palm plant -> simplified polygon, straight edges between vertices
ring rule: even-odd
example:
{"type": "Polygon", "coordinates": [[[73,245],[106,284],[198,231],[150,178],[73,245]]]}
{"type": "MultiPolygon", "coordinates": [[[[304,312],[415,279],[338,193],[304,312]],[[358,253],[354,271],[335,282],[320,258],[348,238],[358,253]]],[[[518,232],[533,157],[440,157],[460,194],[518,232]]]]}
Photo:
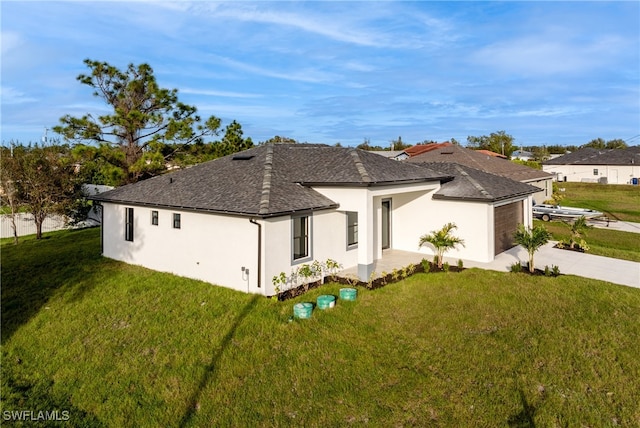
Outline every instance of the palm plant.
{"type": "Polygon", "coordinates": [[[527,250],[529,257],[529,272],[534,273],[534,254],[538,249],[549,241],[552,235],[544,226],[540,225],[533,228],[526,227],[522,224],[520,224],[514,235],[514,242],[527,250]]]}
{"type": "Polygon", "coordinates": [[[574,249],[575,245],[579,243],[582,248],[584,241],[584,236],[586,236],[586,231],[594,227],[587,223],[585,216],[582,216],[569,225],[571,231],[570,246],[571,249],[574,249]]]}
{"type": "Polygon", "coordinates": [[[419,244],[419,248],[428,243],[432,245],[436,251],[438,269],[443,267],[443,256],[445,252],[456,247],[456,245],[460,245],[464,246],[464,242],[463,239],[456,237],[451,234],[452,230],[458,228],[454,223],[447,223],[443,228],[437,231],[433,231],[420,237],[419,244]]]}

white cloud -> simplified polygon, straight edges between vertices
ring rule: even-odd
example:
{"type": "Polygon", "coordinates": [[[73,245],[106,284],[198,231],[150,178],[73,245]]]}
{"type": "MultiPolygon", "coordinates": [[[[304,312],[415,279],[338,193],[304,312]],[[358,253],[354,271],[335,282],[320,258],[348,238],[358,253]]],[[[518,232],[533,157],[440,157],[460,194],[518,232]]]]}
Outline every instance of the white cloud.
{"type": "Polygon", "coordinates": [[[5,86],[0,86],[0,96],[3,105],[8,105],[28,103],[37,101],[37,98],[32,97],[27,95],[21,91],[11,87],[5,86]]]}

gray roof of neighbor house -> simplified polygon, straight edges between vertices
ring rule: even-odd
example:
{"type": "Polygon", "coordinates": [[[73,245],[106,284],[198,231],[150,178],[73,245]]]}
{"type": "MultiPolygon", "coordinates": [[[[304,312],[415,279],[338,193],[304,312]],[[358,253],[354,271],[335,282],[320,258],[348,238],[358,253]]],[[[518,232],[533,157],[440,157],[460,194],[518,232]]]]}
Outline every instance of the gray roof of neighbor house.
{"type": "Polygon", "coordinates": [[[503,159],[488,155],[456,145],[451,145],[437,148],[420,154],[404,160],[404,162],[417,163],[431,163],[435,162],[450,163],[455,163],[468,166],[488,173],[497,175],[521,182],[526,182],[552,178],[552,174],[538,170],[503,159]]]}
{"type": "Polygon", "coordinates": [[[543,162],[544,165],[640,165],[640,146],[634,146],[624,149],[605,149],[583,148],[571,153],[543,162]]]}
{"type": "Polygon", "coordinates": [[[426,167],[446,175],[454,176],[453,180],[443,183],[440,188],[433,196],[434,199],[457,199],[473,201],[494,202],[524,196],[538,192],[540,189],[534,186],[493,174],[488,173],[477,169],[455,163],[422,163],[426,167]]]}
{"type": "Polygon", "coordinates": [[[275,216],[302,211],[336,208],[337,204],[309,186],[373,186],[417,182],[438,181],[451,178],[416,165],[405,164],[357,149],[305,144],[267,144],[238,153],[118,188],[94,197],[96,201],[194,210],[262,217],[275,216]]]}

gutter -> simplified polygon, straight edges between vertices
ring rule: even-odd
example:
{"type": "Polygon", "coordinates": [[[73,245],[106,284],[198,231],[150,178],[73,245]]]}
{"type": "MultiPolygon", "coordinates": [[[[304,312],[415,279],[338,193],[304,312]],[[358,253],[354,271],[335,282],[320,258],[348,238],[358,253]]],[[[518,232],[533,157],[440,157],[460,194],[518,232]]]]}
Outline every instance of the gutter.
{"type": "Polygon", "coordinates": [[[258,255],[257,264],[257,287],[261,289],[261,272],[262,268],[261,263],[261,240],[262,242],[261,235],[262,235],[261,231],[262,227],[260,223],[257,222],[254,218],[250,218],[249,222],[258,226],[258,244],[257,257],[258,255]]]}

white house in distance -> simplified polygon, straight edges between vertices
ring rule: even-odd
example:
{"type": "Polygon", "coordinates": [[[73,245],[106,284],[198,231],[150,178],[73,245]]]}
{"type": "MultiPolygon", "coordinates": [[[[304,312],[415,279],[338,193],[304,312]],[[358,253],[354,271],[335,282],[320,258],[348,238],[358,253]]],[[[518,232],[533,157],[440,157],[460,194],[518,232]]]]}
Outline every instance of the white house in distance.
{"type": "Polygon", "coordinates": [[[430,248],[418,248],[419,236],[451,222],[458,224],[456,235],[464,239],[467,245],[447,254],[461,259],[489,262],[497,254],[513,246],[512,234],[519,223],[532,224],[532,195],[538,188],[460,165],[417,165],[399,162],[357,149],[305,144],[269,144],[105,192],[93,198],[103,206],[102,252],[104,256],[157,270],[197,279],[247,292],[268,295],[276,294],[271,278],[283,272],[287,274],[302,264],[333,259],[346,268],[357,266],[360,279],[367,280],[372,273],[374,261],[384,257],[384,249],[397,249],[434,255],[430,248]]]}
{"type": "Polygon", "coordinates": [[[637,184],[640,177],[640,146],[633,146],[625,149],[604,149],[586,148],[543,162],[543,170],[554,175],[557,181],[578,182],[598,182],[606,184],[637,184]]]}

